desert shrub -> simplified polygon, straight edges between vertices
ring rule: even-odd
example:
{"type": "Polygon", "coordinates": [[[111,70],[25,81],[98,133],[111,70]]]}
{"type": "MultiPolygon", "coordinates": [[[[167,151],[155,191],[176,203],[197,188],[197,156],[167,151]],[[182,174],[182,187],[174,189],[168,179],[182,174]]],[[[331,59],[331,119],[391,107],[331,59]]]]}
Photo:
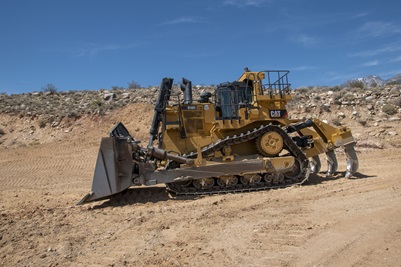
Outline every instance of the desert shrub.
{"type": "Polygon", "coordinates": [[[50,83],[46,85],[47,86],[42,87],[42,91],[44,92],[48,92],[54,94],[52,93],[56,93],[58,89],[57,88],[54,84],[50,83]]]}
{"type": "Polygon", "coordinates": [[[359,118],[358,122],[360,125],[365,126],[366,126],[367,122],[366,120],[360,119],[359,118]]]}
{"type": "Polygon", "coordinates": [[[132,82],[128,82],[128,89],[137,89],[141,88],[141,86],[138,82],[134,81],[130,81],[132,82]]]}
{"type": "Polygon", "coordinates": [[[295,89],[296,92],[300,94],[304,95],[308,92],[308,88],[304,87],[299,88],[295,89]]]}
{"type": "Polygon", "coordinates": [[[336,118],[332,120],[332,123],[337,126],[341,126],[342,124],[340,119],[338,118],[336,118]]]}
{"type": "Polygon", "coordinates": [[[330,107],[329,105],[321,105],[320,108],[320,110],[327,112],[331,112],[330,107]]]}
{"type": "Polygon", "coordinates": [[[38,125],[40,128],[44,128],[46,125],[48,120],[45,118],[40,118],[38,121],[38,125]]]}
{"type": "Polygon", "coordinates": [[[397,88],[392,88],[389,93],[391,94],[389,95],[400,95],[400,90],[397,88]]]}
{"type": "Polygon", "coordinates": [[[364,87],[364,83],[361,81],[354,81],[350,83],[350,87],[353,88],[358,88],[363,89],[364,87]]]}
{"type": "Polygon", "coordinates": [[[104,109],[105,108],[101,107],[98,109],[98,113],[101,117],[102,116],[106,114],[104,109]]]}
{"type": "Polygon", "coordinates": [[[337,85],[336,86],[330,87],[329,90],[336,92],[341,90],[341,87],[337,85]]]}
{"type": "Polygon", "coordinates": [[[67,116],[68,118],[72,118],[76,119],[80,118],[80,116],[79,112],[75,111],[69,111],[67,116]]]}
{"type": "Polygon", "coordinates": [[[112,86],[111,89],[113,91],[122,90],[126,88],[119,86],[118,86],[112,86]]]}
{"type": "Polygon", "coordinates": [[[401,107],[401,97],[398,97],[394,99],[391,101],[392,104],[398,107],[401,107]]]}
{"type": "Polygon", "coordinates": [[[389,85],[396,85],[400,84],[400,83],[396,81],[392,81],[386,84],[389,85]]]}
{"type": "Polygon", "coordinates": [[[349,94],[344,95],[343,98],[345,101],[354,101],[355,100],[355,96],[353,94],[347,93],[349,94]]]}
{"type": "Polygon", "coordinates": [[[388,115],[393,115],[397,113],[397,108],[393,105],[389,104],[386,104],[382,107],[382,111],[388,115]]]}
{"type": "Polygon", "coordinates": [[[340,100],[342,96],[343,95],[339,92],[335,92],[332,96],[333,100],[336,101],[340,100]]]}
{"type": "Polygon", "coordinates": [[[91,107],[94,108],[98,108],[102,106],[102,101],[101,101],[98,99],[94,100],[91,102],[91,107]]]}

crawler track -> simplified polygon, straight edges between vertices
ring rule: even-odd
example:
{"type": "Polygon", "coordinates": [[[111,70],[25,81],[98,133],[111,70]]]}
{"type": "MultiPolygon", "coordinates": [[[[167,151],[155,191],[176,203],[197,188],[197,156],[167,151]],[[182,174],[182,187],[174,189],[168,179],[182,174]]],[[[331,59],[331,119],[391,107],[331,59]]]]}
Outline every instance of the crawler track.
{"type": "MultiPolygon", "coordinates": [[[[269,173],[261,173],[259,174],[262,178],[260,182],[256,182],[251,184],[244,184],[240,182],[234,185],[226,186],[222,186],[217,184],[218,177],[210,177],[215,180],[214,185],[207,188],[196,188],[192,182],[184,184],[182,183],[167,183],[167,190],[178,195],[202,195],[219,194],[243,192],[256,191],[263,190],[286,187],[297,184],[301,184],[306,181],[309,175],[309,161],[301,150],[293,141],[284,128],[270,124],[268,125],[264,125],[242,134],[229,137],[211,144],[208,146],[202,149],[202,156],[207,157],[226,146],[231,146],[252,140],[268,132],[273,131],[277,132],[283,139],[285,147],[293,157],[295,157],[298,162],[298,171],[294,176],[294,173],[290,174],[278,175],[272,177],[269,173]]],[[[188,155],[183,155],[189,158],[195,158],[198,153],[192,153],[188,155]]],[[[237,175],[238,180],[239,182],[241,177],[237,175]]]]}

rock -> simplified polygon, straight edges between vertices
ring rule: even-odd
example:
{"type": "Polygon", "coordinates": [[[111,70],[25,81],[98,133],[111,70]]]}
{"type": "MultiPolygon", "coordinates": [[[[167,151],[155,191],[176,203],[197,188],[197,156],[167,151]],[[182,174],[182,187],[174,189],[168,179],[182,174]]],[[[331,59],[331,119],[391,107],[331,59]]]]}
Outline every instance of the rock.
{"type": "Polygon", "coordinates": [[[129,97],[129,93],[125,92],[127,93],[123,93],[122,95],[122,99],[128,99],[129,97]]]}
{"type": "Polygon", "coordinates": [[[362,142],[358,142],[358,146],[361,147],[368,148],[379,149],[383,149],[384,147],[384,146],[381,142],[367,141],[360,141],[362,142]]]}
{"type": "Polygon", "coordinates": [[[326,111],[330,111],[330,104],[326,103],[322,105],[322,109],[326,111]]]}
{"type": "Polygon", "coordinates": [[[374,106],[370,104],[369,104],[366,106],[369,111],[370,109],[370,111],[374,109],[374,106]]]}
{"type": "Polygon", "coordinates": [[[309,103],[308,106],[310,108],[315,108],[316,106],[316,104],[314,103],[309,103]]]}
{"type": "Polygon", "coordinates": [[[374,100],[374,97],[372,96],[368,96],[364,99],[367,101],[371,101],[374,100]]]}
{"type": "Polygon", "coordinates": [[[391,136],[395,136],[399,134],[398,133],[394,131],[389,131],[387,134],[391,136]]]}
{"type": "Polygon", "coordinates": [[[387,121],[392,122],[401,121],[401,118],[397,117],[391,117],[387,119],[389,120],[387,121]]]}
{"type": "Polygon", "coordinates": [[[338,117],[345,118],[345,113],[341,112],[339,112],[338,115],[338,117]]]}
{"type": "Polygon", "coordinates": [[[327,94],[329,96],[331,96],[335,93],[332,91],[328,91],[327,94]]]}
{"type": "Polygon", "coordinates": [[[116,94],[114,93],[106,93],[103,95],[103,99],[106,101],[110,101],[116,98],[116,94]]]}

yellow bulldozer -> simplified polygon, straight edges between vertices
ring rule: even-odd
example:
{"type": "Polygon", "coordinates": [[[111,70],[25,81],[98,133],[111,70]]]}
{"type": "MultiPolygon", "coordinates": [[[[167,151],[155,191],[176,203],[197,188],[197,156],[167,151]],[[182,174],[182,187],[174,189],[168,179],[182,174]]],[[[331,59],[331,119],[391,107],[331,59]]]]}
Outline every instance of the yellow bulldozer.
{"type": "Polygon", "coordinates": [[[183,78],[180,93],[173,93],[173,78],[163,78],[159,90],[150,131],[149,144],[143,148],[139,141],[134,139],[122,123],[118,123],[111,131],[109,137],[102,138],[94,174],[91,191],[78,204],[106,198],[133,186],[149,186],[164,183],[169,192],[179,195],[195,195],[255,191],[301,184],[307,180],[310,173],[319,173],[321,165],[318,154],[325,154],[327,159],[327,176],[331,176],[336,172],[338,164],[334,150],[340,147],[344,148],[347,156],[347,168],[345,176],[350,177],[358,170],[358,161],[354,147],[356,143],[349,128],[332,126],[318,119],[309,119],[305,121],[289,119],[286,107],[288,101],[292,99],[287,70],[272,70],[253,72],[246,68],[244,72],[236,81],[219,84],[213,92],[201,92],[197,100],[193,100],[192,85],[190,80],[183,78]]]}

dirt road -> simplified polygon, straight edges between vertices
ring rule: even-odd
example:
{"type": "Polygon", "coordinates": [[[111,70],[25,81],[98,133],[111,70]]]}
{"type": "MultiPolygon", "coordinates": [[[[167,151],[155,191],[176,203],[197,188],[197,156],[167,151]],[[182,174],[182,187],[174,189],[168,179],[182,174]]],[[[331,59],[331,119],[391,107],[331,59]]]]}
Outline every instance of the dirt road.
{"type": "MultiPolygon", "coordinates": [[[[326,179],[323,174],[311,177],[307,185],[261,192],[223,195],[192,198],[174,198],[168,195],[161,186],[143,189],[131,189],[116,198],[82,206],[75,205],[90,189],[93,169],[97,154],[99,139],[87,137],[32,146],[0,150],[0,266],[334,266],[399,266],[401,261],[401,149],[366,150],[360,153],[360,172],[355,179],[344,179],[341,173],[331,179],[326,179]]],[[[340,170],[345,170],[345,155],[339,155],[340,170]]]]}

